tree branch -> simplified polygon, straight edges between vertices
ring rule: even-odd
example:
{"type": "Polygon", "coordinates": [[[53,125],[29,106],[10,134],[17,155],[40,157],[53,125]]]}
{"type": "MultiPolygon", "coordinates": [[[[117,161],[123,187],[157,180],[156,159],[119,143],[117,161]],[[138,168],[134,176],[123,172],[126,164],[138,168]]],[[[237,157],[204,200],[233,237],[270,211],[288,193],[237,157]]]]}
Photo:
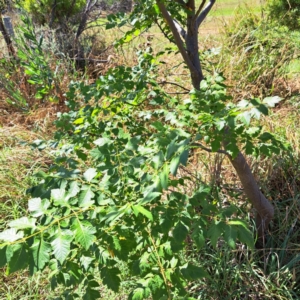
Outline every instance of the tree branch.
{"type": "Polygon", "coordinates": [[[179,34],[185,39],[186,37],[186,32],[182,27],[177,21],[177,20],[174,19],[173,21],[176,28],[179,34]]]}
{"type": "Polygon", "coordinates": [[[174,85],[181,88],[182,89],[188,92],[190,92],[190,89],[188,89],[174,82],[163,81],[158,83],[163,85],[166,84],[174,85]]]}
{"type": "MultiPolygon", "coordinates": [[[[203,9],[199,15],[196,20],[197,25],[198,29],[199,27],[202,23],[208,14],[215,3],[216,0],[210,0],[206,7],[203,9]]],[[[201,3],[200,7],[202,5],[201,3]]]]}
{"type": "Polygon", "coordinates": [[[195,18],[197,18],[201,12],[203,8],[205,3],[206,3],[206,0],[202,0],[202,2],[199,6],[197,11],[195,15],[195,18]]]}
{"type": "Polygon", "coordinates": [[[169,26],[171,31],[172,31],[176,44],[183,58],[189,69],[192,74],[197,73],[197,70],[191,61],[186,51],[182,40],[178,32],[173,20],[167,10],[164,4],[161,0],[156,0],[157,5],[159,8],[165,20],[169,26]]]}
{"type": "Polygon", "coordinates": [[[212,151],[212,150],[206,147],[199,143],[192,143],[191,146],[194,146],[206,151],[211,153],[216,152],[214,153],[219,153],[227,155],[229,155],[229,153],[227,151],[223,150],[220,149],[216,151],[212,151]]]}

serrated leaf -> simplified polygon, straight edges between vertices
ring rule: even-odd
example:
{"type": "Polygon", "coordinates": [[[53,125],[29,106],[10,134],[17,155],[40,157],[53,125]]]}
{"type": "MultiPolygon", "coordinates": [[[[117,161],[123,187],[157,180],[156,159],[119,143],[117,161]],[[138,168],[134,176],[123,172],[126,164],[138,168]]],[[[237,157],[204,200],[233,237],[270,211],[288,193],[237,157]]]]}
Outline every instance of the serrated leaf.
{"type": "Polygon", "coordinates": [[[69,200],[71,198],[75,197],[80,192],[80,188],[77,181],[72,181],[70,184],[69,190],[68,191],[66,195],[66,199],[69,200]]]}
{"type": "Polygon", "coordinates": [[[32,216],[37,217],[44,215],[47,211],[48,206],[49,208],[50,202],[50,201],[46,199],[41,200],[41,198],[33,198],[28,201],[28,209],[31,213],[32,216]]]}
{"type": "Polygon", "coordinates": [[[135,300],[143,300],[144,298],[144,289],[142,288],[137,288],[133,291],[132,296],[131,298],[130,296],[130,299],[135,300]]]}
{"type": "Polygon", "coordinates": [[[279,103],[283,98],[282,98],[278,96],[274,96],[270,97],[267,97],[263,99],[262,103],[266,104],[269,107],[275,107],[275,105],[279,103]]]}
{"type": "Polygon", "coordinates": [[[133,205],[132,208],[133,210],[136,214],[137,215],[140,213],[147,217],[150,221],[153,221],[153,217],[151,212],[147,210],[143,207],[139,205],[133,205]]]}
{"type": "Polygon", "coordinates": [[[188,233],[188,229],[182,222],[178,222],[175,227],[173,231],[173,237],[177,243],[181,243],[185,240],[188,233]]]}
{"type": "Polygon", "coordinates": [[[6,253],[7,261],[8,261],[6,273],[10,274],[16,271],[23,269],[27,266],[28,262],[28,255],[25,243],[21,243],[23,244],[8,245],[6,253]]]}
{"type": "Polygon", "coordinates": [[[141,204],[145,204],[150,202],[156,198],[162,195],[161,194],[160,192],[150,192],[148,193],[147,193],[145,197],[138,203],[141,204]]]}
{"type": "Polygon", "coordinates": [[[176,145],[175,140],[172,140],[170,144],[167,147],[166,159],[168,159],[178,150],[178,146],[176,145]]]}
{"type": "Polygon", "coordinates": [[[82,256],[80,258],[80,262],[83,267],[84,267],[84,268],[86,272],[89,268],[91,264],[94,259],[95,258],[90,257],[82,256]]]}
{"type": "Polygon", "coordinates": [[[86,287],[85,294],[83,296],[83,300],[91,300],[100,299],[101,296],[99,291],[91,288],[89,286],[87,289],[86,287]]]}
{"type": "Polygon", "coordinates": [[[223,222],[216,223],[218,222],[214,223],[213,223],[208,232],[208,236],[210,237],[212,246],[215,248],[218,240],[221,237],[222,233],[222,225],[225,225],[221,223],[223,222]]]}
{"type": "Polygon", "coordinates": [[[48,264],[50,257],[51,245],[43,240],[44,239],[35,239],[35,240],[32,246],[31,247],[33,255],[33,259],[35,264],[35,267],[39,270],[43,269],[47,262],[48,264]]]}
{"type": "Polygon", "coordinates": [[[59,188],[61,189],[55,189],[51,190],[51,199],[52,199],[55,206],[60,206],[65,207],[63,206],[68,206],[68,202],[65,193],[66,195],[66,192],[64,188],[59,188]]]}
{"type": "Polygon", "coordinates": [[[189,149],[187,149],[183,151],[180,156],[180,163],[184,166],[188,165],[187,164],[189,153],[189,149]]]}
{"type": "Polygon", "coordinates": [[[207,272],[202,268],[188,263],[188,264],[181,268],[181,272],[184,278],[190,281],[191,280],[195,280],[203,278],[208,278],[209,276],[207,272]]]}
{"type": "Polygon", "coordinates": [[[169,174],[169,167],[166,163],[161,171],[159,175],[160,183],[162,188],[166,190],[167,190],[168,186],[169,174]]]}
{"type": "Polygon", "coordinates": [[[12,228],[10,229],[4,230],[4,231],[0,233],[0,240],[2,240],[6,242],[13,242],[17,240],[22,239],[24,235],[25,234],[21,231],[18,232],[16,228],[12,228]]]}
{"type": "Polygon", "coordinates": [[[170,167],[170,171],[173,176],[176,176],[177,172],[180,162],[180,158],[181,157],[177,156],[175,157],[171,160],[170,167]]]}
{"type": "Polygon", "coordinates": [[[88,207],[94,204],[94,200],[91,199],[95,196],[95,195],[93,191],[90,189],[92,189],[91,186],[87,186],[83,187],[86,188],[80,193],[79,198],[79,206],[82,207],[88,207]]]}
{"type": "Polygon", "coordinates": [[[164,156],[162,152],[163,151],[159,151],[152,159],[153,164],[155,169],[159,169],[162,165],[164,161],[164,156]]]}
{"type": "Polygon", "coordinates": [[[94,233],[96,233],[96,229],[87,221],[81,221],[77,219],[75,219],[71,227],[71,228],[75,233],[75,240],[85,248],[85,250],[88,250],[89,248],[93,243],[95,239],[94,233]]]}
{"type": "Polygon", "coordinates": [[[22,217],[22,218],[12,221],[8,223],[8,226],[12,228],[19,229],[35,228],[37,226],[35,225],[36,219],[30,219],[27,217],[22,217]]]}
{"type": "Polygon", "coordinates": [[[110,289],[117,293],[119,289],[120,283],[121,281],[119,276],[118,276],[120,272],[117,268],[111,268],[105,267],[101,269],[101,277],[103,281],[104,284],[110,289]]]}
{"type": "Polygon", "coordinates": [[[83,175],[84,179],[89,182],[97,175],[97,170],[94,168],[89,168],[83,175]]]}
{"type": "Polygon", "coordinates": [[[51,243],[51,245],[53,249],[53,253],[55,257],[61,264],[64,262],[70,251],[70,246],[72,239],[73,238],[69,235],[62,232],[59,232],[59,234],[57,234],[55,238],[51,243]]]}
{"type": "Polygon", "coordinates": [[[95,141],[93,143],[98,146],[101,147],[107,144],[111,144],[113,142],[108,138],[100,138],[95,141]]]}
{"type": "Polygon", "coordinates": [[[201,230],[197,228],[197,229],[194,230],[192,234],[192,238],[194,241],[198,249],[199,250],[203,248],[205,244],[205,238],[203,233],[202,230],[201,230]]]}

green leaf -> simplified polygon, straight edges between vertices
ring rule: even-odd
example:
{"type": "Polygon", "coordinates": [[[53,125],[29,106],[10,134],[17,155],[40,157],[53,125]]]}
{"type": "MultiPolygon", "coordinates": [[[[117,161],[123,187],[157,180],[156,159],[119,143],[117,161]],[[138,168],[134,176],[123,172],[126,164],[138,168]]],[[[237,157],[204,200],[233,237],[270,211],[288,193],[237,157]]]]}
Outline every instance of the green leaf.
{"type": "Polygon", "coordinates": [[[7,262],[6,255],[7,246],[6,246],[2,248],[0,248],[0,268],[1,268],[6,265],[7,262]]]}
{"type": "Polygon", "coordinates": [[[177,243],[181,243],[186,239],[188,232],[188,228],[182,222],[178,222],[175,227],[173,231],[173,237],[177,243]]]}
{"type": "Polygon", "coordinates": [[[246,227],[240,226],[239,225],[237,232],[237,237],[241,242],[246,244],[250,249],[254,249],[254,241],[253,234],[249,231],[251,230],[244,228],[246,227]]]}
{"type": "Polygon", "coordinates": [[[8,226],[17,229],[21,229],[34,228],[37,226],[35,225],[36,219],[30,219],[27,217],[22,217],[22,218],[12,221],[8,223],[8,226]]]}
{"type": "Polygon", "coordinates": [[[61,264],[64,262],[68,255],[70,251],[70,245],[73,238],[72,237],[72,236],[63,232],[59,231],[55,238],[51,243],[51,245],[53,249],[53,253],[55,257],[61,264]]]}
{"type": "Polygon", "coordinates": [[[169,167],[166,163],[161,171],[159,175],[160,183],[162,188],[166,190],[167,190],[168,186],[169,172],[169,167]]]}
{"type": "Polygon", "coordinates": [[[159,169],[162,165],[164,161],[164,156],[162,151],[160,151],[153,157],[152,161],[155,169],[159,169]]]}
{"type": "Polygon", "coordinates": [[[176,176],[177,172],[180,162],[180,158],[181,157],[177,156],[175,157],[171,160],[170,167],[170,171],[173,176],[176,176]]]}
{"type": "Polygon", "coordinates": [[[153,217],[151,212],[147,210],[143,207],[139,205],[133,205],[132,208],[135,214],[138,215],[140,213],[147,217],[150,221],[153,221],[153,217]]]}
{"type": "Polygon", "coordinates": [[[121,280],[120,281],[120,277],[118,276],[120,272],[117,268],[111,268],[105,267],[101,269],[101,278],[103,279],[103,283],[110,289],[117,293],[119,289],[121,280]]]}
{"type": "Polygon", "coordinates": [[[75,240],[80,244],[87,250],[88,250],[91,245],[92,245],[96,238],[93,233],[96,233],[96,229],[87,221],[80,221],[79,219],[75,219],[71,227],[71,228],[75,233],[75,240]]]}
{"type": "Polygon", "coordinates": [[[236,230],[235,226],[229,226],[227,225],[225,229],[224,238],[228,245],[233,249],[235,249],[236,245],[235,241],[236,241],[237,234],[237,230],[236,230]]]}
{"type": "Polygon", "coordinates": [[[107,144],[111,144],[113,142],[108,138],[101,138],[97,139],[95,142],[94,140],[94,144],[100,147],[101,147],[107,144]]]}
{"type": "Polygon", "coordinates": [[[10,228],[12,229],[8,229],[0,233],[0,240],[2,240],[6,242],[13,242],[22,238],[23,238],[24,234],[22,231],[18,232],[16,228],[10,228]]]}
{"type": "Polygon", "coordinates": [[[180,163],[185,166],[187,165],[188,158],[189,154],[189,149],[187,149],[183,151],[180,156],[180,163]]]}
{"type": "Polygon", "coordinates": [[[51,197],[54,202],[54,205],[57,206],[63,206],[61,207],[67,206],[69,205],[65,194],[66,194],[65,189],[63,188],[59,189],[55,189],[51,190],[51,197]]]}
{"type": "Polygon", "coordinates": [[[278,96],[274,96],[270,97],[267,97],[263,99],[262,103],[266,104],[269,107],[275,107],[275,105],[279,103],[283,98],[282,98],[278,96]]]}
{"type": "Polygon", "coordinates": [[[168,145],[167,150],[166,159],[168,159],[178,150],[178,146],[176,145],[175,140],[172,140],[170,144],[168,145]]]}
{"type": "Polygon", "coordinates": [[[162,195],[161,194],[160,192],[150,192],[145,195],[147,196],[143,196],[145,197],[138,203],[142,205],[150,202],[156,198],[162,195]]]}
{"type": "Polygon", "coordinates": [[[213,223],[208,232],[208,236],[210,237],[212,246],[215,248],[218,240],[221,236],[223,231],[222,228],[223,230],[224,223],[215,221],[215,223],[213,223]]]}
{"type": "Polygon", "coordinates": [[[80,192],[80,188],[77,181],[73,181],[70,183],[70,187],[67,193],[66,198],[66,199],[70,200],[68,199],[75,197],[80,192]]]}
{"type": "Polygon", "coordinates": [[[208,278],[209,276],[207,272],[202,268],[197,266],[192,265],[192,264],[189,263],[187,264],[181,268],[181,272],[184,278],[189,281],[191,280],[195,280],[203,278],[208,278]]]}
{"type": "Polygon", "coordinates": [[[95,196],[95,195],[93,191],[91,186],[84,186],[82,189],[82,191],[79,196],[79,206],[85,208],[90,206],[94,204],[94,200],[91,199],[95,196]]]}
{"type": "Polygon", "coordinates": [[[230,220],[226,223],[229,225],[235,225],[244,227],[247,231],[248,229],[249,231],[247,223],[245,221],[241,220],[230,220]]]}
{"type": "Polygon", "coordinates": [[[192,235],[192,238],[194,241],[198,249],[199,250],[203,248],[205,244],[205,238],[203,232],[203,231],[198,228],[197,228],[193,231],[192,235]]]}
{"type": "Polygon", "coordinates": [[[37,217],[41,216],[47,213],[47,210],[50,205],[50,201],[46,199],[41,200],[41,198],[33,198],[28,201],[28,209],[31,213],[32,216],[37,217]]]}
{"type": "Polygon", "coordinates": [[[43,240],[42,238],[40,239],[36,238],[32,246],[31,247],[33,255],[33,259],[35,264],[35,267],[39,270],[43,269],[47,262],[49,262],[50,257],[51,245],[43,240]]]}
{"type": "Polygon", "coordinates": [[[144,298],[144,289],[142,288],[137,288],[133,291],[132,295],[133,296],[129,298],[132,300],[143,300],[144,298]]]}
{"type": "Polygon", "coordinates": [[[8,274],[10,274],[16,271],[23,269],[27,266],[28,262],[28,255],[25,243],[21,243],[23,244],[19,244],[9,245],[7,248],[6,255],[8,263],[8,266],[6,272],[8,274]]]}
{"type": "Polygon", "coordinates": [[[97,170],[94,168],[89,168],[83,175],[84,179],[89,182],[97,175],[97,170]]]}
{"type": "Polygon", "coordinates": [[[96,290],[89,287],[87,287],[85,291],[85,294],[83,296],[83,300],[91,300],[100,299],[101,296],[99,291],[96,290]]]}
{"type": "Polygon", "coordinates": [[[83,267],[84,267],[84,268],[86,272],[89,268],[94,259],[95,258],[90,257],[82,256],[80,258],[80,262],[83,267]]]}

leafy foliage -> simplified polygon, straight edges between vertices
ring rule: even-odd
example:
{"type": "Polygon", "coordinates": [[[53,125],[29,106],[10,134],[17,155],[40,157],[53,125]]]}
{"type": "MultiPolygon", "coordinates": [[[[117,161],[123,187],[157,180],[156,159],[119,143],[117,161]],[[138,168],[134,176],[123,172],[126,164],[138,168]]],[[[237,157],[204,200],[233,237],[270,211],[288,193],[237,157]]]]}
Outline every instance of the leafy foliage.
{"type": "MultiPolygon", "coordinates": [[[[197,148],[234,157],[239,153],[238,145],[242,145],[247,154],[269,156],[287,147],[274,134],[263,132],[263,127],[252,123],[268,113],[268,107],[281,100],[277,98],[243,100],[236,105],[227,94],[222,74],[210,74],[201,83],[200,90],[193,90],[183,99],[171,96],[160,87],[157,81],[158,56],[149,48],[138,53],[138,65],[131,67],[120,66],[110,70],[92,85],[86,85],[82,82],[73,82],[67,94],[69,112],[61,113],[56,123],[58,130],[54,141],[48,144],[56,149],[56,160],[46,173],[41,172],[36,175],[41,183],[30,189],[32,198],[28,203],[28,216],[9,223],[10,228],[0,233],[1,265],[7,265],[7,274],[28,267],[31,275],[49,266],[51,273],[51,287],[55,290],[60,284],[65,287],[64,297],[68,299],[80,298],[76,290],[78,286],[83,286],[84,292],[83,300],[100,298],[99,285],[94,274],[99,273],[103,283],[116,293],[121,285],[120,264],[126,263],[129,275],[137,279],[129,294],[129,299],[143,299],[150,296],[154,299],[187,299],[189,295],[186,289],[189,282],[209,277],[208,273],[199,262],[193,264],[186,261],[182,254],[187,243],[199,250],[208,242],[216,250],[221,240],[225,240],[232,249],[238,239],[252,249],[254,242],[249,228],[239,217],[238,209],[233,205],[225,206],[215,200],[209,186],[199,183],[195,189],[185,193],[183,187],[192,179],[181,174],[180,168],[189,164],[189,154],[197,148]]],[[[144,16],[140,24],[136,22],[135,30],[149,28],[146,18],[154,9],[157,17],[159,13],[151,1],[145,1],[144,16]]],[[[168,9],[176,14],[177,4],[170,3],[168,9]]],[[[35,144],[40,148],[46,146],[40,141],[35,144]]]]}
{"type": "Polygon", "coordinates": [[[46,23],[52,22],[54,21],[58,22],[64,18],[69,18],[80,12],[84,8],[86,0],[72,1],[70,0],[58,1],[54,3],[50,0],[44,0],[40,1],[34,0],[21,0],[21,5],[25,8],[27,12],[29,12],[34,19],[34,21],[42,25],[46,23]],[[50,19],[53,18],[53,20],[50,19]]]}
{"type": "Polygon", "coordinates": [[[300,12],[299,7],[300,3],[299,0],[291,0],[287,1],[283,0],[270,0],[268,1],[267,2],[267,8],[269,16],[274,22],[287,26],[289,29],[294,30],[299,30],[300,26],[300,12]]]}
{"type": "MultiPolygon", "coordinates": [[[[70,112],[61,114],[56,124],[59,129],[57,133],[58,157],[48,173],[38,173],[42,183],[30,190],[33,197],[29,202],[29,216],[9,223],[10,228],[1,233],[2,249],[5,253],[9,273],[28,266],[32,274],[48,265],[53,269],[52,276],[53,288],[60,284],[70,287],[85,282],[86,298],[91,297],[95,291],[93,272],[98,269],[105,285],[117,292],[120,285],[119,260],[128,264],[131,275],[139,277],[129,299],[142,299],[151,293],[154,299],[186,295],[185,287],[188,281],[208,276],[202,266],[186,264],[181,255],[187,239],[201,249],[208,239],[215,248],[222,236],[233,249],[238,238],[252,248],[253,240],[246,224],[237,218],[237,209],[219,206],[213,199],[209,187],[201,185],[189,194],[183,193],[181,188],[190,178],[180,176],[179,167],[188,163],[188,153],[202,142],[213,151],[220,151],[226,126],[232,128],[226,151],[233,155],[237,153],[237,143],[244,143],[248,154],[269,155],[281,148],[282,144],[272,134],[262,133],[262,127],[250,127],[250,119],[259,117],[261,113],[267,113],[267,107],[257,99],[243,102],[236,106],[228,101],[222,75],[208,77],[202,84],[200,91],[192,91],[189,98],[182,101],[171,97],[160,88],[155,79],[157,62],[150,49],[139,53],[139,64],[132,68],[118,67],[98,79],[94,86],[86,86],[82,83],[73,83],[68,94],[70,112]]],[[[69,289],[69,296],[76,297],[74,290],[69,289]]],[[[266,103],[273,103],[276,99],[266,99],[266,103]]]]}

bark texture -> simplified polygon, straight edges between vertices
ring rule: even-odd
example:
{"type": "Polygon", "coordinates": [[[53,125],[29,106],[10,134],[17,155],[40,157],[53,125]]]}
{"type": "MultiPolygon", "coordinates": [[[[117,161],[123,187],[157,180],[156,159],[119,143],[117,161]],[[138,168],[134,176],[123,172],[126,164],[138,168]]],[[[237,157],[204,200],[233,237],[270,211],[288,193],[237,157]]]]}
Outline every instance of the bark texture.
{"type": "Polygon", "coordinates": [[[15,58],[15,51],[13,46],[12,41],[4,25],[3,20],[0,14],[0,30],[4,38],[5,42],[7,46],[8,52],[11,57],[15,58]]]}

